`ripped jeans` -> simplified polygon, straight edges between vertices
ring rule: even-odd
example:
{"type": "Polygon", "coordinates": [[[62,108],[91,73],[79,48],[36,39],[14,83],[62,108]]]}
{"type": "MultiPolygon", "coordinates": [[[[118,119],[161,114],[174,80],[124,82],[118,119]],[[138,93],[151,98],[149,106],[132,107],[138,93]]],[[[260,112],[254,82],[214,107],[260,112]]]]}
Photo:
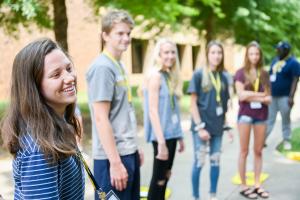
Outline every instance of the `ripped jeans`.
{"type": "Polygon", "coordinates": [[[193,134],[194,152],[194,161],[192,171],[192,183],[193,197],[195,198],[199,198],[200,182],[200,178],[201,170],[205,163],[208,148],[209,149],[210,167],[210,194],[214,196],[215,195],[216,195],[219,175],[219,171],[220,167],[219,168],[220,160],[220,152],[222,141],[222,136],[211,136],[211,138],[209,142],[201,140],[201,139],[198,134],[198,132],[193,131],[192,136],[193,134]]]}

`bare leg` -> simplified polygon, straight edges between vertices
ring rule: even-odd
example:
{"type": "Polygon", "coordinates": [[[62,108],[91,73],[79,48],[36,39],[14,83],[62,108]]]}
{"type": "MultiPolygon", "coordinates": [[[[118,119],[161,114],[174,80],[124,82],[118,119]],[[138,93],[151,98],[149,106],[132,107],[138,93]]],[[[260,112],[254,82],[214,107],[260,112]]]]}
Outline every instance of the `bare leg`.
{"type": "Polygon", "coordinates": [[[266,125],[264,124],[257,124],[259,125],[254,125],[254,165],[255,183],[255,187],[260,187],[260,178],[262,167],[262,151],[264,143],[265,133],[266,129],[266,125]]]}
{"type": "Polygon", "coordinates": [[[249,143],[250,137],[251,125],[249,124],[242,123],[238,124],[238,127],[240,139],[240,149],[238,166],[239,170],[239,174],[241,179],[243,189],[244,188],[246,188],[246,162],[248,154],[249,143]]]}

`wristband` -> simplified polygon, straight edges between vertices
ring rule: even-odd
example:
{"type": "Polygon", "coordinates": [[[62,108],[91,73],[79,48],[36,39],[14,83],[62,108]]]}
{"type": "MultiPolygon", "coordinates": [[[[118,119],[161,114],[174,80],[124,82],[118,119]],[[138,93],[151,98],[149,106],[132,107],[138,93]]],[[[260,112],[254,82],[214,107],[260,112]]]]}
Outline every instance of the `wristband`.
{"type": "Polygon", "coordinates": [[[194,131],[199,131],[201,129],[205,128],[206,125],[205,122],[200,122],[199,124],[198,122],[194,128],[194,131]]]}

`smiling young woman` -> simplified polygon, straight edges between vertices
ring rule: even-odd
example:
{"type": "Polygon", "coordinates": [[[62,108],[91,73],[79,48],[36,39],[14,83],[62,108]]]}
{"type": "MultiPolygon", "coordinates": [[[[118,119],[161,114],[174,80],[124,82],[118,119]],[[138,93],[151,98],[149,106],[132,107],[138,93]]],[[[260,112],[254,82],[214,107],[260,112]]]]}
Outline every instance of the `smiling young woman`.
{"type": "Polygon", "coordinates": [[[77,149],[76,136],[80,137],[80,128],[74,113],[76,98],[76,76],[73,65],[68,57],[56,43],[49,39],[42,39],[33,42],[24,47],[16,56],[13,64],[10,103],[7,114],[3,119],[1,130],[4,143],[10,152],[14,156],[13,165],[13,171],[15,183],[14,199],[84,199],[84,174],[82,164],[76,155],[77,149]]]}
{"type": "Polygon", "coordinates": [[[171,173],[176,150],[177,142],[179,145],[179,152],[184,151],[183,134],[180,121],[179,101],[182,91],[182,85],[179,73],[179,62],[178,55],[175,43],[170,40],[161,37],[157,42],[153,52],[153,56],[150,68],[145,75],[144,95],[145,99],[144,106],[145,111],[144,120],[144,124],[147,141],[152,143],[154,152],[153,172],[148,195],[148,200],[164,200],[167,184],[171,176],[171,173]]]}
{"type": "Polygon", "coordinates": [[[190,108],[192,117],[191,129],[194,146],[194,161],[192,171],[192,186],[193,196],[195,200],[200,200],[200,182],[201,172],[204,166],[207,152],[207,147],[209,147],[210,167],[210,200],[216,200],[217,193],[217,189],[220,167],[220,159],[223,133],[223,129],[225,122],[225,118],[227,110],[227,104],[229,97],[229,83],[224,71],[224,55],[223,46],[218,41],[210,41],[207,46],[206,52],[207,64],[200,69],[195,71],[189,85],[188,92],[191,96],[191,104],[190,108]]]}
{"type": "Polygon", "coordinates": [[[268,105],[271,101],[269,77],[267,72],[263,68],[263,55],[260,46],[257,42],[254,41],[249,43],[246,49],[244,64],[244,67],[237,71],[235,77],[235,85],[239,101],[238,128],[240,139],[240,149],[238,167],[241,180],[242,181],[240,194],[249,199],[257,199],[258,195],[263,198],[269,198],[269,193],[262,188],[260,182],[260,176],[262,168],[263,147],[265,139],[266,126],[266,122],[268,115],[268,105]],[[249,144],[251,133],[251,129],[253,130],[254,140],[254,164],[255,184],[255,188],[249,188],[246,184],[246,163],[248,154],[249,144]]]}

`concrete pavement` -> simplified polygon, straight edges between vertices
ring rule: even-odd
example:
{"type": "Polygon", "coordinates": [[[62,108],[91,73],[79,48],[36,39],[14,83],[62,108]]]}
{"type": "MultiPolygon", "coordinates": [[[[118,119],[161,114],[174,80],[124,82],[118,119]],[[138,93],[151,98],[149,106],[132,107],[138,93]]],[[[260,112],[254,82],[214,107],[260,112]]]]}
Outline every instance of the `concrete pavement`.
{"type": "MultiPolygon", "coordinates": [[[[264,151],[264,161],[263,172],[267,173],[270,175],[263,185],[270,193],[270,199],[275,200],[300,200],[300,162],[289,160],[284,157],[275,150],[276,145],[281,141],[280,127],[278,122],[274,130],[268,141],[268,147],[264,151]]],[[[231,184],[231,179],[237,172],[237,164],[239,148],[238,135],[236,131],[234,131],[235,137],[233,143],[230,143],[227,135],[224,135],[223,145],[222,149],[221,168],[217,196],[219,200],[240,200],[245,199],[239,193],[239,186],[231,184]]],[[[191,135],[188,131],[185,136],[186,151],[181,154],[177,154],[175,159],[172,177],[168,186],[172,189],[172,193],[171,200],[188,200],[192,199],[191,182],[191,168],[193,160],[192,142],[191,135]]],[[[146,157],[146,162],[142,169],[142,184],[149,184],[151,174],[152,152],[151,145],[143,145],[146,157]]],[[[205,200],[209,199],[209,161],[207,157],[206,164],[202,172],[201,181],[201,199],[205,200]]],[[[253,169],[253,152],[249,152],[250,153],[247,165],[248,171],[253,169]]],[[[253,144],[251,143],[250,151],[253,144]]],[[[185,123],[188,124],[187,120],[185,123]]]]}

